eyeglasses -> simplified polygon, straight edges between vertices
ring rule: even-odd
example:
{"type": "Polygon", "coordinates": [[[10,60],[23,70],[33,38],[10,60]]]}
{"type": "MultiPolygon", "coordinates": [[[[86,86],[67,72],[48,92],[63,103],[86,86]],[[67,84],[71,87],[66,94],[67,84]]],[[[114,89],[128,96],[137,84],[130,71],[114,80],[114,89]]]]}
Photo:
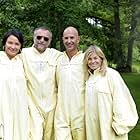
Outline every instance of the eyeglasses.
{"type": "Polygon", "coordinates": [[[48,37],[40,36],[35,37],[38,39],[36,40],[41,40],[43,37],[45,42],[46,40],[46,42],[50,40],[49,39],[48,37]]]}

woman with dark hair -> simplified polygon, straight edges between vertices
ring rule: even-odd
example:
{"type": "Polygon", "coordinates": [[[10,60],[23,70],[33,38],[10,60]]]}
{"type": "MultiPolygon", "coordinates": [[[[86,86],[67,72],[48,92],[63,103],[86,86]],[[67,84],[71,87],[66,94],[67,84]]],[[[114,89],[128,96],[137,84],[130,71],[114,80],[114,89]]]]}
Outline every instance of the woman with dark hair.
{"type": "Polygon", "coordinates": [[[15,55],[21,53],[22,47],[23,49],[23,44],[24,42],[22,33],[16,30],[11,30],[7,32],[6,32],[2,41],[3,49],[8,56],[8,57],[12,57],[11,58],[15,56],[17,56],[15,55]],[[14,43],[13,41],[18,41],[16,42],[15,42],[15,47],[13,51],[11,52],[15,51],[14,52],[13,56],[11,53],[9,55],[9,47],[7,46],[13,47],[12,46],[11,43],[14,43]],[[8,48],[5,48],[5,44],[7,47],[8,48]],[[8,43],[8,46],[7,45],[8,43]]]}
{"type": "Polygon", "coordinates": [[[4,51],[0,51],[0,139],[9,140],[29,140],[28,135],[29,137],[29,115],[27,99],[26,79],[25,79],[22,61],[21,61],[19,52],[20,53],[23,46],[23,38],[22,33],[16,30],[10,30],[5,34],[2,42],[4,51]]]}
{"type": "Polygon", "coordinates": [[[88,70],[88,76],[86,84],[85,105],[86,128],[86,130],[87,140],[128,140],[128,133],[133,129],[136,124],[138,120],[138,116],[136,108],[136,106],[128,88],[119,73],[115,70],[107,66],[107,61],[104,54],[100,48],[96,46],[91,46],[86,50],[85,55],[85,63],[88,70]]]}

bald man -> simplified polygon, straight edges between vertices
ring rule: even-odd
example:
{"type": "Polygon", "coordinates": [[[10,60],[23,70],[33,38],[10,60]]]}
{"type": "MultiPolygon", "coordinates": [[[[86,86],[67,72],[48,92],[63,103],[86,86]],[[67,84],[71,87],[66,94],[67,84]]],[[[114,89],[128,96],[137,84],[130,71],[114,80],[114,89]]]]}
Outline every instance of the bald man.
{"type": "Polygon", "coordinates": [[[63,42],[66,50],[63,54],[62,57],[60,57],[57,69],[57,73],[58,91],[58,97],[56,110],[55,117],[55,140],[85,140],[85,134],[84,113],[84,75],[83,62],[84,54],[80,51],[78,50],[78,46],[80,39],[77,29],[73,27],[68,27],[64,30],[63,35],[63,42]]]}

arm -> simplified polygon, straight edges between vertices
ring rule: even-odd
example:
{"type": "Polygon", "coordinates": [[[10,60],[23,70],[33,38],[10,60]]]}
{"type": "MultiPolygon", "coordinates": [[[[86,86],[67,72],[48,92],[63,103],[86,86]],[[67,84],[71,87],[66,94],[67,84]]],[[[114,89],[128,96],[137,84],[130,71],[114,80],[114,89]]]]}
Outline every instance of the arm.
{"type": "Polygon", "coordinates": [[[118,72],[114,71],[113,74],[113,76],[110,76],[109,80],[109,84],[111,89],[113,100],[113,116],[112,127],[116,133],[117,135],[121,135],[126,134],[131,130],[133,129],[136,124],[138,120],[138,116],[136,108],[136,106],[128,88],[122,78],[118,72]]]}

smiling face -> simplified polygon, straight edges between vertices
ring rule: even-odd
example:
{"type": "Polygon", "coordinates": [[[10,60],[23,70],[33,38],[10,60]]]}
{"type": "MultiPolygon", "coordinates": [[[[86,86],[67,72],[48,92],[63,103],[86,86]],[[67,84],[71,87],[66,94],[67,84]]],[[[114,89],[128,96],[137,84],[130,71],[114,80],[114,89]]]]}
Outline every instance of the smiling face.
{"type": "Polygon", "coordinates": [[[95,53],[91,53],[88,58],[87,63],[89,68],[94,71],[95,70],[101,67],[102,63],[102,59],[95,53]]]}
{"type": "Polygon", "coordinates": [[[13,35],[10,35],[7,39],[5,43],[5,47],[4,45],[5,49],[5,51],[7,55],[9,58],[10,59],[11,59],[16,56],[19,52],[21,47],[21,43],[19,42],[18,38],[13,35]]]}
{"type": "Polygon", "coordinates": [[[47,48],[48,48],[51,42],[52,34],[47,30],[43,29],[39,29],[35,31],[34,34],[34,44],[35,48],[39,51],[37,52],[43,53],[46,49],[47,48]]]}
{"type": "Polygon", "coordinates": [[[63,43],[66,49],[66,52],[70,53],[73,52],[77,53],[78,51],[77,47],[79,43],[79,39],[80,41],[79,37],[78,32],[74,27],[69,27],[65,29],[63,33],[63,37],[62,40],[63,38],[63,43]]]}

